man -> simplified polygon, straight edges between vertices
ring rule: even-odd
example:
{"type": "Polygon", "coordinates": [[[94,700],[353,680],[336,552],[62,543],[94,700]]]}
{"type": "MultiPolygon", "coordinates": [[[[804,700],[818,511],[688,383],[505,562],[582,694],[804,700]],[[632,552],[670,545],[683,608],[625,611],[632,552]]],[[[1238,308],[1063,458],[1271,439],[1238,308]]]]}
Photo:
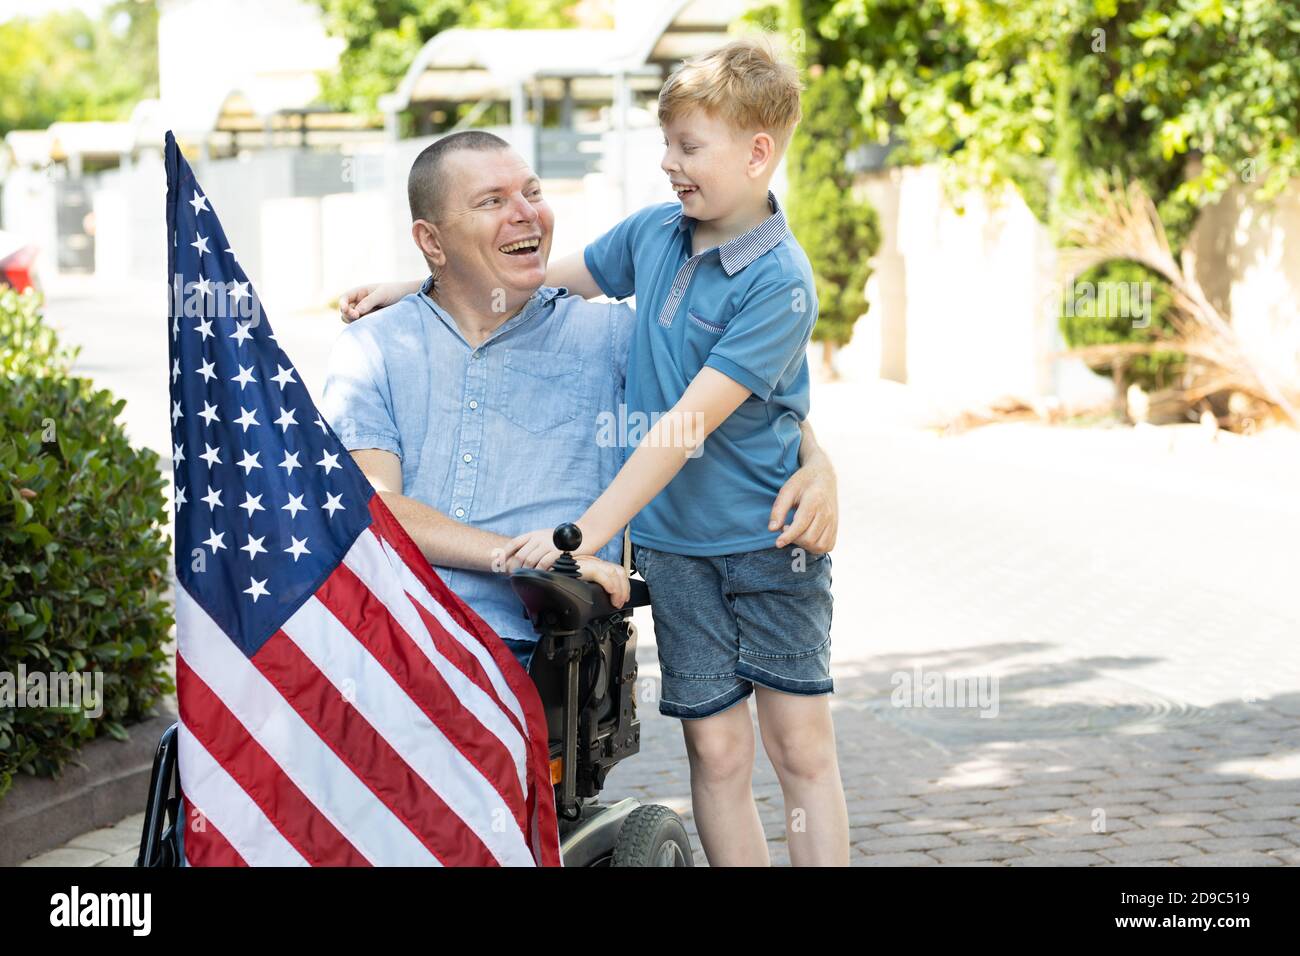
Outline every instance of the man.
{"type": "MultiPolygon", "coordinates": [[[[616,475],[624,460],[626,440],[606,441],[609,429],[600,427],[621,405],[633,316],[625,304],[593,303],[543,284],[553,233],[553,216],[534,171],[504,140],[480,130],[446,135],[420,153],[407,180],[413,237],[431,272],[420,292],[347,326],[332,351],[321,410],[385,502],[449,586],[495,629],[526,669],[537,639],[508,583],[503,556],[515,534],[576,519],[616,475]]],[[[782,543],[829,550],[834,541],[836,512],[833,470],[807,427],[803,430],[799,469],[772,506],[775,520],[783,523],[789,508],[798,508],[782,543]]],[[[621,541],[615,540],[596,556],[578,557],[583,576],[602,584],[617,605],[625,602],[629,585],[620,565],[621,541]]]]}

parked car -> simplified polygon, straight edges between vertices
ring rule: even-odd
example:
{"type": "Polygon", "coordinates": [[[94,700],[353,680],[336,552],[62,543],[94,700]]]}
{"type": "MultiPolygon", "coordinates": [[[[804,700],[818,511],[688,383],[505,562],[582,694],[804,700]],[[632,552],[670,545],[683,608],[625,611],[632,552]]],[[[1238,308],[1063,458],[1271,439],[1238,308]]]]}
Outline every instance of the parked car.
{"type": "Polygon", "coordinates": [[[35,273],[36,246],[26,242],[16,234],[0,230],[0,283],[8,285],[21,292],[31,287],[39,292],[40,286],[35,273]]]}

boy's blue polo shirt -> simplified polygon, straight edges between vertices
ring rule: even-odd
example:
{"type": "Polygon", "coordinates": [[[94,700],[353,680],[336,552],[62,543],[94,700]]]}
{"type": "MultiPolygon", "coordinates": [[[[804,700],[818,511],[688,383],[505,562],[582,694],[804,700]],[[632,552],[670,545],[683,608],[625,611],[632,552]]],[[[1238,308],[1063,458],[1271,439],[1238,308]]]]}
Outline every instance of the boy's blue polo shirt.
{"type": "Polygon", "coordinates": [[[690,248],[697,220],[683,215],[679,202],[658,204],[632,215],[586,247],[584,258],[589,271],[606,296],[619,299],[636,294],[637,320],[630,349],[626,395],[630,423],[638,412],[648,418],[671,409],[704,366],[712,367],[750,389],[752,394],[705,440],[702,455],[689,459],[673,481],[632,520],[632,540],[649,548],[687,555],[716,556],[773,547],[778,534],[767,530],[771,507],[783,483],[798,469],[799,425],[809,410],[809,371],[805,353],[818,310],[812,266],[791,233],[774,195],[768,193],[773,216],[745,234],[693,256],[690,248]]]}

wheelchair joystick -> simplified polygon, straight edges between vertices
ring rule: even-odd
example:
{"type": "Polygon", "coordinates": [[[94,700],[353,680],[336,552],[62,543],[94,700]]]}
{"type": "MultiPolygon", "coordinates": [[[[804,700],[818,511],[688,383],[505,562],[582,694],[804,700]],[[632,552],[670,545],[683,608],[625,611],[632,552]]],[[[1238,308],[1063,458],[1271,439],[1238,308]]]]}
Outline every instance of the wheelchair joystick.
{"type": "Polygon", "coordinates": [[[553,536],[553,544],[563,552],[560,558],[555,561],[552,567],[552,572],[573,578],[580,578],[580,567],[570,552],[580,548],[582,541],[582,534],[580,528],[574,523],[564,523],[556,527],[553,536]]]}

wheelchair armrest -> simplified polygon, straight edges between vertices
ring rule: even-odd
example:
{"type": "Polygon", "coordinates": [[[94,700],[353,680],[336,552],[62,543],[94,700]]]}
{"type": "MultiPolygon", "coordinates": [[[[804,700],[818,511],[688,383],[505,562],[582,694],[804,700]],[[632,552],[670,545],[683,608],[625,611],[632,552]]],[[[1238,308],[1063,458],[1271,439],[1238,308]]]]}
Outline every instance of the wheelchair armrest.
{"type": "Polygon", "coordinates": [[[631,579],[631,592],[629,602],[618,609],[613,606],[606,591],[598,584],[549,571],[522,569],[511,574],[511,586],[523,604],[535,628],[540,632],[544,625],[552,629],[577,631],[592,621],[609,617],[651,604],[648,589],[643,581],[631,579]]]}

